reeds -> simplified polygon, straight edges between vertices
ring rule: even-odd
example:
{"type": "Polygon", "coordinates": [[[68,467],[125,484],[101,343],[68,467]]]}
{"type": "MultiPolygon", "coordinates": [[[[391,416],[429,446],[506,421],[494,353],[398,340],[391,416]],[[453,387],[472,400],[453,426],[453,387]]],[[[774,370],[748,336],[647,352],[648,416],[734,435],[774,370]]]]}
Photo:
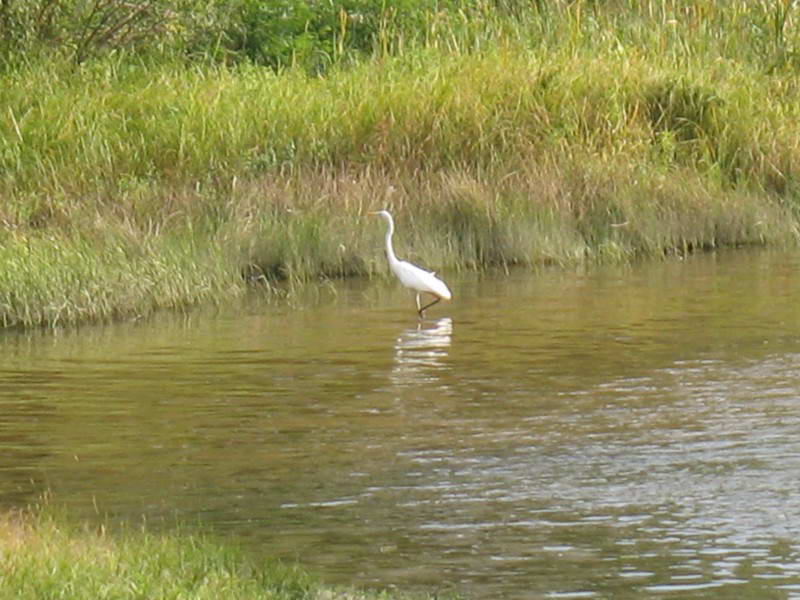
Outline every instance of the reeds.
{"type": "Polygon", "coordinates": [[[212,302],[222,297],[236,296],[242,289],[242,280],[234,275],[236,268],[224,263],[226,257],[193,233],[185,231],[143,240],[123,237],[120,233],[108,232],[101,236],[85,237],[81,234],[67,235],[56,231],[50,234],[16,234],[6,238],[0,248],[0,324],[5,327],[18,326],[57,325],[141,316],[160,308],[178,308],[204,301],[212,302]]]}
{"type": "Polygon", "coordinates": [[[307,281],[323,278],[383,273],[379,226],[359,219],[367,209],[391,207],[399,220],[398,243],[415,249],[424,264],[449,269],[570,264],[596,260],[628,260],[727,245],[796,243],[800,116],[794,74],[795,14],[791,4],[759,2],[636,2],[603,3],[504,3],[499,10],[476,2],[463,10],[430,14],[423,31],[393,31],[372,57],[330,69],[322,78],[297,68],[277,73],[269,69],[116,55],[75,66],[57,59],[26,62],[0,72],[0,221],[5,225],[0,252],[0,320],[7,325],[55,324],[139,314],[164,306],[180,306],[241,293],[244,282],[307,281]]]}

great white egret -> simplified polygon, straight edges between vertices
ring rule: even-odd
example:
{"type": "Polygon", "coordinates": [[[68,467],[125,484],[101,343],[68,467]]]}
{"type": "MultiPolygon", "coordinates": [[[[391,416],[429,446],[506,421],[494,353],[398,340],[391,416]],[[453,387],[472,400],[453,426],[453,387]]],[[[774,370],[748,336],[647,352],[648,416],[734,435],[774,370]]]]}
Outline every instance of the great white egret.
{"type": "Polygon", "coordinates": [[[416,292],[416,304],[420,318],[424,317],[424,311],[442,300],[451,300],[452,296],[450,290],[442,280],[436,277],[434,272],[430,272],[408,262],[398,259],[393,250],[392,239],[394,231],[394,222],[391,214],[385,210],[368,213],[381,217],[386,221],[388,226],[385,237],[386,254],[390,269],[405,287],[412,289],[416,292]],[[433,301],[421,307],[420,298],[424,292],[434,297],[433,301]]]}

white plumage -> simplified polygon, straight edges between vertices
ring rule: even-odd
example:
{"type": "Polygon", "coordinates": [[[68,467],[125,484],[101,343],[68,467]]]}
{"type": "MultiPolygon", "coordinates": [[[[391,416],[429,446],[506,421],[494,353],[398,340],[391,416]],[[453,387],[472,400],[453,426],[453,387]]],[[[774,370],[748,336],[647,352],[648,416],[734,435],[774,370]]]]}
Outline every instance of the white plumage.
{"type": "Polygon", "coordinates": [[[423,318],[425,310],[442,300],[452,300],[452,295],[447,285],[432,272],[427,271],[406,261],[398,259],[393,250],[392,239],[394,231],[394,222],[391,214],[386,209],[368,214],[380,216],[386,220],[388,226],[385,238],[386,253],[390,268],[404,286],[416,291],[416,302],[419,316],[423,318]],[[423,292],[433,296],[435,300],[424,306],[420,307],[420,297],[423,292]]]}

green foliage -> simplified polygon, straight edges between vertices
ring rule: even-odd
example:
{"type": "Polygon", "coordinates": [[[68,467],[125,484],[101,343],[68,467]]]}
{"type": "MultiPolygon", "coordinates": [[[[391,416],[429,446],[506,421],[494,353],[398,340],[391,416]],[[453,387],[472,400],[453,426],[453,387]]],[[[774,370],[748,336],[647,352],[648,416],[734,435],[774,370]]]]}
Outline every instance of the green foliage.
{"type": "Polygon", "coordinates": [[[2,29],[0,48],[8,60],[16,61],[32,53],[53,52],[59,53],[79,63],[91,57],[126,49],[151,49],[155,45],[169,46],[178,43],[181,18],[201,3],[191,0],[139,0],[135,1],[111,0],[4,0],[0,5],[0,25],[2,29]]]}
{"type": "Polygon", "coordinates": [[[287,280],[293,283],[305,281],[311,278],[330,277],[338,278],[357,275],[364,275],[367,271],[362,256],[355,252],[352,244],[345,243],[350,236],[346,233],[356,231],[351,216],[343,217],[327,211],[318,210],[310,213],[305,212],[263,213],[259,215],[253,232],[248,235],[246,247],[242,249],[242,261],[245,277],[251,281],[273,282],[287,280]],[[332,235],[333,231],[338,231],[340,235],[332,235]],[[336,226],[337,221],[342,224],[341,228],[336,226]]]}
{"type": "Polygon", "coordinates": [[[378,0],[1,0],[0,5],[0,57],[13,64],[37,55],[57,53],[79,63],[91,58],[124,52],[140,56],[160,55],[232,63],[248,62],[277,69],[298,66],[314,74],[327,72],[333,65],[350,64],[365,57],[396,55],[418,46],[474,51],[495,43],[515,40],[551,48],[569,45],[596,48],[607,43],[638,46],[642,52],[665,53],[676,60],[695,53],[749,62],[769,72],[798,66],[797,6],[792,2],[769,0],[733,0],[721,4],[707,0],[656,2],[573,0],[378,0]]]}
{"type": "Polygon", "coordinates": [[[300,65],[312,72],[323,72],[346,53],[354,52],[366,53],[371,51],[388,19],[389,13],[384,4],[363,0],[345,0],[338,2],[312,2],[301,0],[276,0],[272,2],[263,2],[259,0],[241,0],[227,31],[228,51],[235,56],[243,56],[253,63],[278,68],[300,65]]]}
{"type": "Polygon", "coordinates": [[[716,135],[718,109],[722,101],[713,91],[694,86],[685,82],[667,80],[653,84],[645,95],[649,119],[655,134],[672,134],[679,142],[688,142],[711,138],[716,135]]]}
{"type": "Polygon", "coordinates": [[[56,52],[79,64],[92,57],[125,51],[148,55],[155,52],[231,62],[245,61],[277,69],[298,66],[319,74],[344,58],[350,61],[375,51],[386,52],[401,36],[412,37],[424,27],[431,14],[447,3],[434,0],[341,0],[320,2],[311,0],[218,0],[207,2],[192,0],[3,0],[0,4],[0,25],[2,29],[0,52],[8,62],[16,62],[33,54],[56,52]]]}

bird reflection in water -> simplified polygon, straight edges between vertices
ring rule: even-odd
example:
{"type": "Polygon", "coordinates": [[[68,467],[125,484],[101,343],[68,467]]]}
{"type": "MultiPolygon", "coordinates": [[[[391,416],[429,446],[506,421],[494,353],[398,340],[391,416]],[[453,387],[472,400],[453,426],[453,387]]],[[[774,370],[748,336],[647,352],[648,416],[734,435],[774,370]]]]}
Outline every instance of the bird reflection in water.
{"type": "Polygon", "coordinates": [[[407,385],[433,381],[437,379],[436,372],[446,367],[445,361],[449,353],[453,329],[452,318],[446,317],[431,321],[421,321],[416,326],[403,330],[397,339],[394,346],[394,366],[392,370],[392,381],[397,385],[407,385]]]}

